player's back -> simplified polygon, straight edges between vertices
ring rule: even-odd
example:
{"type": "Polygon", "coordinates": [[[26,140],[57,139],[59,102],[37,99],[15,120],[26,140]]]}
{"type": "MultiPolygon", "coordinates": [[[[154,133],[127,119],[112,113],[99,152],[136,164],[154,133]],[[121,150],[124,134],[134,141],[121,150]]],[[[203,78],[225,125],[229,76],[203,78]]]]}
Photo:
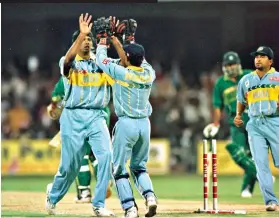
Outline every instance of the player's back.
{"type": "Polygon", "coordinates": [[[130,66],[126,68],[125,76],[116,80],[113,86],[113,100],[116,113],[118,117],[125,116],[136,118],[141,118],[150,116],[152,112],[152,108],[149,100],[152,84],[155,79],[155,72],[151,65],[144,60],[141,67],[130,66]]]}

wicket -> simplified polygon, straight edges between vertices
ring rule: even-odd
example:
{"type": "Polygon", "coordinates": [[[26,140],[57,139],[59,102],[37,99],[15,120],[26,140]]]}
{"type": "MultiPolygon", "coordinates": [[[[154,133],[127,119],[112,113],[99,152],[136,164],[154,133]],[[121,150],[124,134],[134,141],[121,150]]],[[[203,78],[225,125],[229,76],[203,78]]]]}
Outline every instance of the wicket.
{"type": "Polygon", "coordinates": [[[213,210],[210,210],[208,206],[208,195],[209,187],[208,189],[209,184],[208,177],[210,172],[208,172],[209,164],[208,152],[208,148],[207,144],[208,140],[204,138],[203,143],[203,198],[204,196],[203,203],[203,209],[199,209],[194,212],[198,213],[219,214],[246,214],[246,211],[242,210],[218,210],[218,197],[217,190],[218,192],[217,163],[217,143],[216,139],[212,139],[211,141],[212,149],[212,156],[211,154],[212,160],[212,186],[213,206],[213,210]]]}

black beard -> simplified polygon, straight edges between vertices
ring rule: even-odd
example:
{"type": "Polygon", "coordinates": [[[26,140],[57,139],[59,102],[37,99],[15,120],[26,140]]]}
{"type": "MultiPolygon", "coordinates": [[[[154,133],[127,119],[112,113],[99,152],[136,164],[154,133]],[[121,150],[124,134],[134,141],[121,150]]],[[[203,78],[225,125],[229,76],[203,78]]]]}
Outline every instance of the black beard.
{"type": "Polygon", "coordinates": [[[257,70],[263,71],[264,69],[262,66],[260,67],[256,67],[257,70]]]}
{"type": "Polygon", "coordinates": [[[83,54],[86,55],[84,56],[89,55],[90,51],[89,50],[87,51],[83,51],[83,54]]]}

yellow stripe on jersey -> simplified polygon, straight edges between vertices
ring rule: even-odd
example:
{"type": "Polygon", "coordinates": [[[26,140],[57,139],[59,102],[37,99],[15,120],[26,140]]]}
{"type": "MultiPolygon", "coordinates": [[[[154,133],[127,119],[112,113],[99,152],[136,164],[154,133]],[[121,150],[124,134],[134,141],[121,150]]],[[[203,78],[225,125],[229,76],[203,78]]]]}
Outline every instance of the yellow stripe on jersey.
{"type": "Polygon", "coordinates": [[[96,86],[101,86],[106,84],[107,82],[106,76],[102,73],[89,73],[85,71],[71,70],[70,72],[69,79],[70,79],[69,81],[72,85],[77,86],[85,87],[96,86]]]}
{"type": "Polygon", "coordinates": [[[135,71],[140,72],[144,72],[144,68],[135,66],[130,65],[132,66],[128,66],[127,68],[132,70],[135,71]]]}
{"type": "Polygon", "coordinates": [[[118,80],[113,79],[111,76],[105,73],[105,76],[109,84],[112,86],[116,83],[120,85],[125,87],[129,87],[129,84],[128,83],[124,81],[118,80]]]}
{"type": "Polygon", "coordinates": [[[129,80],[138,83],[136,82],[140,83],[145,82],[145,83],[150,82],[152,82],[152,76],[150,75],[137,75],[133,73],[127,72],[125,74],[125,80],[129,80]]]}
{"type": "Polygon", "coordinates": [[[109,75],[106,73],[104,73],[105,76],[109,84],[109,85],[113,86],[115,82],[113,78],[109,75]]]}
{"type": "Polygon", "coordinates": [[[278,101],[279,92],[279,88],[278,86],[274,88],[259,88],[252,90],[247,93],[247,99],[249,104],[261,101],[278,101]]]}

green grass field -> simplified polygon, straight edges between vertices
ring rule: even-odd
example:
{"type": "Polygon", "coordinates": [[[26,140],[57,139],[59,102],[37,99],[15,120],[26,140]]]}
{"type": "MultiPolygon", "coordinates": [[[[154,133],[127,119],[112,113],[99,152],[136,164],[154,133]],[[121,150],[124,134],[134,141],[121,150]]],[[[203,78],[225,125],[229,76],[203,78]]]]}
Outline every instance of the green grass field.
{"type": "MultiPolygon", "coordinates": [[[[172,175],[170,176],[153,176],[152,179],[154,187],[160,203],[160,201],[169,200],[178,200],[183,201],[196,202],[195,206],[200,203],[200,207],[202,207],[202,180],[201,176],[193,175],[172,175]]],[[[258,184],[256,184],[255,190],[253,198],[245,199],[240,197],[240,189],[242,178],[238,176],[219,176],[218,181],[218,195],[219,209],[223,205],[237,205],[238,207],[245,204],[245,207],[254,206],[261,208],[261,211],[256,211],[253,209],[245,216],[268,217],[279,217],[279,212],[274,212],[270,213],[264,212],[264,205],[262,196],[259,189],[258,184]]],[[[31,212],[23,208],[14,210],[13,207],[9,207],[9,201],[3,198],[3,193],[14,192],[30,192],[30,195],[41,192],[44,195],[46,185],[51,182],[53,177],[2,177],[2,217],[46,217],[45,212],[31,212]]],[[[185,217],[208,216],[212,217],[217,215],[209,215],[194,214],[190,212],[183,212],[175,211],[175,217],[185,217]]],[[[279,182],[277,178],[275,185],[276,194],[279,196],[279,182]]],[[[55,215],[58,217],[78,217],[75,214],[69,214],[67,215],[55,215]]],[[[163,214],[164,217],[174,217],[171,211],[163,214]]],[[[72,185],[69,192],[73,194],[75,193],[75,186],[72,185]]],[[[137,199],[141,199],[136,190],[134,192],[137,199]]],[[[95,180],[91,180],[92,188],[95,184],[95,180]]],[[[84,217],[84,214],[78,214],[79,217],[84,217]]],[[[113,196],[116,198],[115,190],[113,196]]],[[[193,211],[198,208],[192,208],[193,211]]],[[[239,215],[230,215],[235,216],[239,217],[239,215]]],[[[244,209],[242,208],[234,208],[237,209],[244,209]]],[[[88,214],[87,217],[92,216],[88,214]]],[[[218,215],[223,217],[225,215],[218,215]]],[[[45,205],[41,205],[42,208],[45,205]]]]}

